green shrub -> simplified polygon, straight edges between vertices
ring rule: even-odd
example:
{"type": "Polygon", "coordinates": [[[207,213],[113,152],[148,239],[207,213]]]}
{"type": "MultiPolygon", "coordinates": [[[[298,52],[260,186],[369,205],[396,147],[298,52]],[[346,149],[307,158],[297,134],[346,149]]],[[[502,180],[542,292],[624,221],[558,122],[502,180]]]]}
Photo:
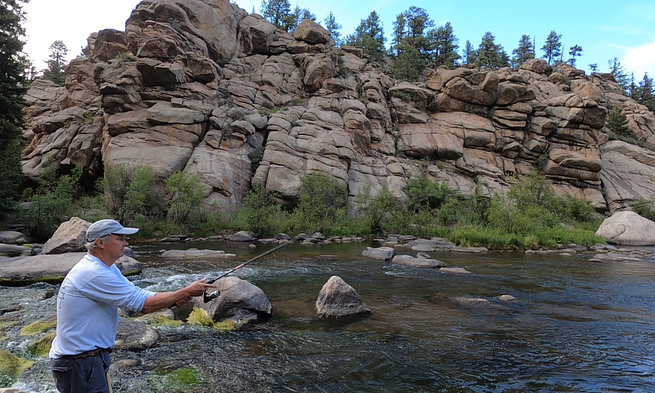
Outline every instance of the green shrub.
{"type": "Polygon", "coordinates": [[[82,172],[82,167],[75,167],[70,175],[64,175],[57,179],[54,171],[50,174],[46,176],[46,182],[39,187],[33,194],[31,189],[26,190],[25,194],[29,202],[29,207],[21,212],[21,219],[26,225],[30,231],[30,234],[38,239],[43,240],[48,239],[54,232],[62,222],[67,220],[75,211],[75,201],[77,198],[79,190],[79,182],[82,172]]]}
{"type": "Polygon", "coordinates": [[[263,187],[255,186],[247,193],[241,206],[232,221],[232,225],[238,229],[251,231],[261,236],[270,235],[274,235],[282,231],[286,227],[288,220],[288,215],[282,211],[280,204],[276,203],[266,190],[263,187]]]}
{"type": "Polygon", "coordinates": [[[438,209],[452,197],[456,194],[448,185],[445,181],[441,183],[432,182],[424,176],[410,179],[402,190],[407,194],[409,201],[409,209],[414,212],[418,212],[427,209],[438,209]]]}
{"type": "Polygon", "coordinates": [[[171,195],[167,214],[167,218],[174,223],[179,224],[188,224],[199,223],[207,220],[207,213],[203,204],[205,196],[204,187],[198,174],[191,175],[186,172],[177,172],[167,179],[166,186],[171,195]]]}
{"type": "Polygon", "coordinates": [[[345,215],[347,203],[347,191],[346,186],[341,184],[325,175],[317,173],[305,177],[301,179],[301,186],[300,190],[299,201],[292,214],[293,229],[297,232],[310,232],[319,231],[324,232],[328,231],[335,225],[337,218],[343,219],[345,215]]]}
{"type": "Polygon", "coordinates": [[[106,167],[105,174],[104,188],[108,210],[124,225],[134,225],[139,226],[161,215],[164,198],[163,193],[151,168],[147,166],[128,167],[124,166],[106,167]]]}
{"type": "Polygon", "coordinates": [[[389,228],[388,221],[395,211],[399,210],[400,206],[399,202],[391,193],[386,185],[382,187],[378,194],[374,197],[371,196],[371,188],[369,184],[357,197],[358,203],[362,208],[363,214],[362,219],[363,223],[363,227],[367,235],[381,235],[385,233],[385,228],[389,228]]]}

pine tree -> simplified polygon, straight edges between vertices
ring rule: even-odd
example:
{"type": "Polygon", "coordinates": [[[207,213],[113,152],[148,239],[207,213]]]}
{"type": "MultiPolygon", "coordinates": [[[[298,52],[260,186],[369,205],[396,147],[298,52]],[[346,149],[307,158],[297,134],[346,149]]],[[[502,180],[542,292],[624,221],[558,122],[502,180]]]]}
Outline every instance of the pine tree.
{"type": "Polygon", "coordinates": [[[335,18],[332,12],[330,12],[324,21],[326,29],[331,33],[331,36],[335,43],[337,47],[341,46],[341,40],[342,42],[340,31],[342,27],[341,25],[337,23],[335,18]]]}
{"type": "Polygon", "coordinates": [[[364,53],[368,55],[372,61],[380,61],[384,58],[385,50],[384,44],[385,40],[384,33],[378,14],[373,10],[366,19],[361,21],[356,29],[354,34],[349,35],[346,40],[348,45],[357,47],[363,49],[364,53]]]}
{"type": "Polygon", "coordinates": [[[443,26],[441,26],[435,30],[432,30],[429,35],[430,37],[431,45],[434,49],[434,56],[433,65],[437,67],[443,65],[452,68],[457,65],[457,61],[460,57],[457,53],[458,44],[457,43],[458,40],[453,33],[453,29],[449,21],[443,26]]]}
{"type": "Polygon", "coordinates": [[[409,39],[405,39],[398,47],[398,55],[393,65],[394,75],[397,79],[401,80],[416,81],[427,65],[418,49],[412,46],[409,39]]]}
{"type": "Polygon", "coordinates": [[[404,13],[396,15],[396,20],[393,25],[394,29],[393,32],[392,45],[392,49],[395,49],[396,56],[399,56],[400,45],[401,45],[406,34],[406,22],[404,13]]]}
{"type": "Polygon", "coordinates": [[[509,65],[509,58],[501,45],[495,44],[495,38],[491,32],[486,32],[483,36],[477,51],[477,64],[481,67],[495,69],[509,65]]]}
{"type": "Polygon", "coordinates": [[[633,133],[628,126],[627,118],[620,107],[616,106],[608,113],[606,120],[605,127],[615,134],[620,137],[634,137],[633,133]]]}
{"type": "Polygon", "coordinates": [[[636,88],[637,92],[635,99],[641,104],[645,105],[650,111],[655,112],[655,88],[653,79],[649,77],[646,72],[643,77],[642,82],[641,80],[636,88]]]}
{"type": "Polygon", "coordinates": [[[312,21],[316,21],[316,16],[307,9],[296,6],[293,12],[288,19],[288,27],[287,32],[292,33],[298,26],[303,21],[307,19],[312,21]]]}
{"type": "Polygon", "coordinates": [[[475,64],[477,61],[477,56],[476,52],[473,48],[472,43],[468,40],[467,39],[463,53],[463,65],[470,66],[468,65],[475,64]]]}
{"type": "Polygon", "coordinates": [[[568,62],[571,66],[575,66],[576,61],[575,58],[582,55],[583,50],[581,46],[577,44],[571,47],[570,48],[569,53],[570,57],[568,61],[568,62]]]}
{"type": "Polygon", "coordinates": [[[64,69],[66,62],[65,58],[68,52],[67,48],[63,41],[57,40],[52,43],[49,48],[51,52],[47,62],[48,68],[43,71],[43,77],[59,85],[64,85],[65,79],[64,69]]]}
{"type": "Polygon", "coordinates": [[[597,63],[591,63],[593,64],[589,64],[590,74],[594,74],[598,72],[598,67],[597,63]]]}
{"type": "Polygon", "coordinates": [[[613,76],[615,80],[622,89],[625,95],[629,91],[630,83],[629,78],[625,71],[624,71],[623,67],[616,57],[608,61],[610,72],[613,76]]]}
{"type": "Polygon", "coordinates": [[[293,14],[291,12],[291,7],[288,0],[262,0],[260,11],[265,19],[280,29],[289,32],[292,27],[295,23],[293,14]]]}
{"type": "Polygon", "coordinates": [[[512,67],[516,68],[520,66],[529,60],[534,59],[535,55],[534,47],[531,41],[531,36],[523,34],[519,41],[518,47],[511,52],[513,56],[511,61],[512,67]]]}
{"type": "Polygon", "coordinates": [[[22,10],[22,0],[0,0],[0,175],[0,213],[6,212],[12,209],[18,199],[18,188],[22,177],[21,158],[21,135],[24,124],[23,111],[25,104],[23,97],[26,91],[25,68],[26,60],[22,52],[24,43],[20,38],[26,33],[20,23],[24,20],[24,14],[22,10]]]}
{"type": "Polygon", "coordinates": [[[541,49],[544,53],[543,59],[546,59],[549,65],[553,65],[561,55],[561,35],[556,33],[553,29],[549,34],[544,45],[541,49]]]}

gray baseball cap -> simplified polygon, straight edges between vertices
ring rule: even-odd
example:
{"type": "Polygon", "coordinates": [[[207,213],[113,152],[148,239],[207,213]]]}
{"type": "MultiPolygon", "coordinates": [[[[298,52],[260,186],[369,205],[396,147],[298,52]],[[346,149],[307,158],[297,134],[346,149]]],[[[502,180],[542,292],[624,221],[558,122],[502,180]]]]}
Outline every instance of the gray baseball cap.
{"type": "Polygon", "coordinates": [[[123,227],[118,221],[111,219],[105,219],[94,222],[90,225],[86,232],[86,240],[90,242],[94,241],[99,238],[112,234],[123,235],[131,235],[136,233],[140,230],[137,228],[123,227]]]}

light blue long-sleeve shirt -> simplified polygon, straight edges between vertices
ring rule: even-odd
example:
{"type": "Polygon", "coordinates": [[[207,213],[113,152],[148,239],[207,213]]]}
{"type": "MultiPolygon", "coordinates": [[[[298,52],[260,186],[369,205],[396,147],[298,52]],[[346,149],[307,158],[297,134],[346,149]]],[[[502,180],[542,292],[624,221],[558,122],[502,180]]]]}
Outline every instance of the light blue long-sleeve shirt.
{"type": "Polygon", "coordinates": [[[156,293],[141,289],[125,278],[118,268],[112,264],[109,268],[99,259],[87,253],[69,272],[60,287],[57,302],[57,325],[56,336],[52,344],[49,356],[54,359],[64,355],[74,355],[98,348],[108,348],[114,346],[119,320],[118,307],[129,313],[136,313],[142,310],[147,298],[156,293]]]}

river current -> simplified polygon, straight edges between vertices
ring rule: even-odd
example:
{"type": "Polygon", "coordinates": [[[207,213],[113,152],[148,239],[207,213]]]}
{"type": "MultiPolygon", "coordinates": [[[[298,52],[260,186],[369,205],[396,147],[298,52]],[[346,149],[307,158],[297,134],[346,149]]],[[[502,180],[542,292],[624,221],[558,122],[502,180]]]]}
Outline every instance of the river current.
{"type": "MultiPolygon", "coordinates": [[[[162,338],[155,347],[139,352],[115,351],[112,361],[130,365],[112,370],[114,392],[491,392],[655,392],[655,263],[646,261],[592,263],[589,255],[525,255],[521,253],[431,253],[450,266],[464,268],[472,274],[443,273],[438,270],[403,266],[360,256],[367,243],[310,246],[290,245],[233,273],[263,289],[273,306],[273,317],[267,322],[242,331],[228,333],[191,325],[158,328],[162,338]],[[335,274],[354,287],[372,311],[370,316],[343,321],[319,320],[314,315],[314,305],[322,285],[335,274]],[[181,368],[193,370],[195,378],[190,385],[170,386],[161,383],[164,374],[181,368]],[[500,295],[513,295],[514,301],[500,301],[500,295]]],[[[167,245],[146,243],[132,245],[137,259],[145,264],[141,275],[131,278],[137,285],[155,291],[172,290],[203,277],[213,278],[273,246],[261,246],[253,250],[244,244],[211,242],[167,245]],[[189,247],[219,249],[236,254],[236,258],[218,261],[173,261],[160,258],[161,248],[180,249],[189,247]]],[[[35,321],[54,310],[54,296],[43,301],[43,292],[57,290],[57,285],[39,284],[22,288],[0,287],[0,309],[21,300],[22,311],[35,321]]],[[[55,392],[45,359],[38,359],[35,365],[13,386],[29,392],[55,392]]],[[[26,345],[15,338],[0,342],[0,348],[16,349],[26,345]]]]}

